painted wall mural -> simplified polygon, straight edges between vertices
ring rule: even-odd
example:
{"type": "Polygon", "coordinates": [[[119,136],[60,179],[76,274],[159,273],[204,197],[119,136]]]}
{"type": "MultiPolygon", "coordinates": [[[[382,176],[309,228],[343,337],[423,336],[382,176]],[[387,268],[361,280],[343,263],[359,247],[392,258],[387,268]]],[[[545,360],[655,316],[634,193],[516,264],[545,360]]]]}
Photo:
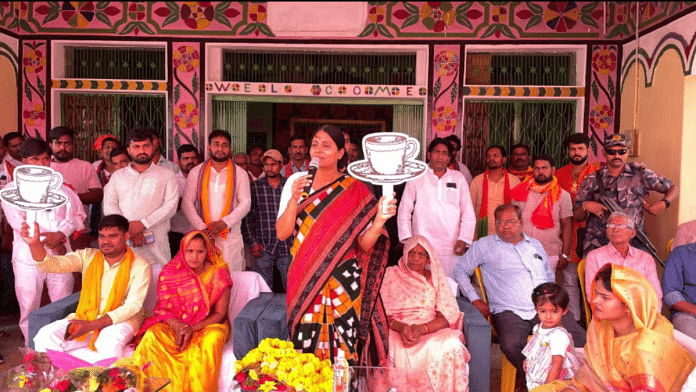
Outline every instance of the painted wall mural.
{"type": "Polygon", "coordinates": [[[596,160],[602,160],[601,147],[605,134],[617,132],[616,121],[618,113],[617,107],[618,73],[618,45],[593,45],[591,53],[591,69],[587,70],[591,73],[590,92],[588,110],[589,114],[587,123],[588,135],[591,140],[591,152],[596,160]]]}
{"type": "Polygon", "coordinates": [[[21,48],[21,76],[20,76],[22,92],[21,107],[21,130],[26,137],[45,137],[47,131],[46,127],[47,109],[47,93],[46,89],[47,81],[47,41],[24,41],[21,48]]]}
{"type": "MultiPolygon", "coordinates": [[[[0,29],[20,38],[18,75],[21,98],[19,125],[26,134],[46,135],[47,87],[104,90],[124,89],[169,91],[171,102],[169,109],[173,132],[169,136],[169,157],[182,142],[204,146],[201,114],[203,42],[207,38],[274,39],[273,26],[269,25],[268,4],[264,2],[127,2],[90,1],[76,2],[0,2],[0,29]],[[46,66],[50,39],[77,35],[104,40],[156,36],[170,42],[171,81],[139,85],[139,81],[119,80],[111,87],[104,80],[49,81],[46,66]]],[[[589,131],[595,143],[603,137],[603,132],[614,132],[617,97],[622,76],[631,62],[637,58],[648,70],[646,84],[650,84],[655,63],[665,48],[675,47],[682,57],[686,73],[693,70],[696,29],[696,11],[696,2],[640,2],[639,29],[648,29],[677,15],[688,14],[672,24],[676,27],[664,32],[665,26],[650,34],[641,45],[641,51],[635,56],[632,39],[636,26],[636,2],[366,2],[367,14],[363,30],[353,38],[375,43],[395,40],[431,43],[435,38],[439,44],[432,46],[431,85],[421,87],[420,92],[430,90],[431,108],[427,114],[432,135],[445,136],[456,131],[460,95],[474,93],[458,83],[463,66],[462,42],[466,40],[533,43],[537,40],[587,43],[590,56],[587,115],[589,131]],[[624,62],[621,68],[618,47],[623,43],[624,62]]],[[[518,88],[513,95],[568,96],[586,93],[581,88],[540,92],[518,88]]],[[[477,92],[496,95],[510,93],[488,87],[477,92]]],[[[307,41],[306,37],[284,37],[285,40],[307,41]]]]}
{"type": "Polygon", "coordinates": [[[229,36],[272,37],[272,33],[265,23],[266,15],[265,3],[230,2],[134,2],[85,1],[81,2],[2,2],[0,9],[0,26],[15,33],[28,33],[75,34],[75,29],[80,28],[79,34],[104,34],[141,36],[146,35],[169,35],[173,36],[190,35],[210,36],[221,35],[229,36]]]}
{"type": "Polygon", "coordinates": [[[457,126],[457,116],[459,104],[458,100],[459,94],[460,52],[461,45],[434,45],[434,57],[432,66],[434,78],[433,76],[432,96],[433,102],[431,106],[432,110],[431,116],[432,130],[433,135],[439,137],[445,137],[456,132],[457,126]]]}
{"type": "MultiPolygon", "coordinates": [[[[635,2],[366,2],[368,16],[363,30],[358,37],[369,39],[388,39],[401,38],[424,39],[436,37],[444,39],[476,38],[481,39],[594,39],[598,38],[625,39],[635,33],[635,2]]],[[[267,6],[265,2],[113,2],[105,1],[57,2],[24,2],[0,2],[0,27],[17,34],[75,34],[74,28],[79,28],[81,34],[192,36],[241,36],[251,38],[266,38],[275,36],[267,21],[267,6]]],[[[640,28],[645,29],[678,13],[696,6],[696,2],[641,2],[640,28]]]]}
{"type": "Polygon", "coordinates": [[[198,147],[200,151],[204,151],[205,142],[203,130],[201,126],[201,107],[200,102],[201,92],[200,88],[201,66],[201,50],[200,43],[194,42],[177,43],[173,44],[172,63],[173,88],[172,92],[173,112],[173,132],[168,134],[170,138],[168,156],[174,157],[174,151],[182,144],[191,144],[198,147]]]}
{"type": "Polygon", "coordinates": [[[640,3],[640,8],[638,17],[640,21],[639,26],[642,31],[653,26],[678,13],[692,9],[696,6],[696,2],[678,2],[674,1],[664,2],[644,1],[646,2],[607,2],[606,16],[607,24],[606,28],[607,32],[605,38],[612,39],[625,39],[635,36],[636,14],[636,6],[640,3]]]}
{"type": "Polygon", "coordinates": [[[685,75],[693,75],[696,70],[695,64],[696,50],[696,13],[691,13],[676,21],[662,27],[640,38],[638,43],[631,41],[623,46],[624,60],[621,67],[621,78],[624,82],[630,68],[637,60],[643,68],[645,77],[644,84],[651,87],[656,66],[665,50],[674,49],[680,57],[685,75]],[[636,48],[639,49],[636,55],[636,48]]]}

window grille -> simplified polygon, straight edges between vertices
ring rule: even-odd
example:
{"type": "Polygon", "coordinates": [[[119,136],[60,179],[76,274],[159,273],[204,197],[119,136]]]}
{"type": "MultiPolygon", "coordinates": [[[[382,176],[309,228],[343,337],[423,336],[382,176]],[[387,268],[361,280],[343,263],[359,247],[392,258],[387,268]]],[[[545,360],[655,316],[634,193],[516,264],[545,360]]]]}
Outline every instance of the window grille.
{"type": "Polygon", "coordinates": [[[154,130],[162,140],[166,140],[166,99],[164,95],[144,94],[104,94],[62,93],[60,97],[61,113],[61,124],[70,127],[76,132],[75,149],[75,156],[80,159],[91,161],[98,159],[93,149],[93,141],[102,134],[114,134],[123,144],[129,130],[138,127],[144,127],[154,130]]]}
{"type": "Polygon", "coordinates": [[[243,101],[236,101],[220,100],[214,99],[212,102],[212,109],[213,125],[212,129],[221,129],[229,132],[231,136],[231,150],[233,154],[240,153],[247,153],[249,146],[247,144],[247,102],[243,101]]]}
{"type": "Polygon", "coordinates": [[[165,80],[166,63],[165,48],[129,47],[83,47],[67,46],[65,50],[66,67],[65,78],[92,79],[150,80],[165,80]]]}
{"type": "Polygon", "coordinates": [[[230,81],[279,83],[354,84],[407,85],[416,85],[416,53],[389,53],[377,54],[290,52],[224,50],[223,55],[223,81],[230,81]]]}
{"type": "Polygon", "coordinates": [[[572,86],[576,84],[575,75],[574,55],[567,53],[552,54],[548,53],[467,53],[467,65],[465,85],[502,85],[541,86],[572,86]]]}
{"type": "Polygon", "coordinates": [[[548,154],[556,159],[556,166],[558,169],[569,162],[561,142],[575,130],[576,102],[571,100],[465,100],[465,110],[462,142],[463,160],[470,170],[475,175],[485,171],[485,151],[489,145],[503,145],[509,157],[511,145],[522,142],[530,145],[532,156],[540,154],[548,154]]]}

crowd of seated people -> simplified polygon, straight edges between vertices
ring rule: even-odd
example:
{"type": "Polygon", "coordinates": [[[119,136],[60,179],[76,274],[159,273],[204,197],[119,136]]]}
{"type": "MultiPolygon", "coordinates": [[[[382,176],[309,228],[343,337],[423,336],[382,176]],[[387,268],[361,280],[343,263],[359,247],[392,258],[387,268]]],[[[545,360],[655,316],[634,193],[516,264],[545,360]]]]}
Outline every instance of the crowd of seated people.
{"type": "Polygon", "coordinates": [[[287,293],[288,330],[296,348],[333,361],[341,350],[351,364],[424,368],[435,391],[464,391],[468,389],[469,353],[464,342],[461,313],[447,280],[455,280],[460,291],[494,326],[503,354],[516,369],[516,390],[593,390],[635,389],[649,384],[655,389],[678,390],[694,367],[694,360],[674,339],[672,328],[696,339],[696,224],[680,225],[661,283],[648,245],[638,240],[645,212],[659,216],[678,195],[675,184],[641,164],[627,162],[629,144],[623,134],[608,135],[603,143],[604,164],[588,162],[590,140],[581,133],[567,139],[569,164],[557,170],[554,156],[532,155],[530,145],[514,145],[509,166],[505,146],[490,146],[486,152],[486,171],[474,177],[456,155],[462,145],[457,137],[435,138],[427,146],[428,173],[417,182],[409,183],[385,211],[374,188],[351,177],[345,166],[360,157],[356,142],[335,126],[322,126],[307,138],[293,136],[285,156],[280,151],[256,146],[247,153],[232,155],[230,134],[219,129],[208,134],[207,160],[193,145],[180,146],[175,164],[161,156],[161,139],[149,129],[133,128],[123,140],[107,134],[94,144],[101,159],[88,167],[74,156],[75,132],[64,126],[49,131],[49,142],[12,133],[4,144],[17,147],[0,162],[2,186],[15,187],[13,168],[26,164],[49,166],[63,172],[66,206],[38,214],[34,228],[25,223],[26,214],[3,202],[2,231],[15,235],[12,259],[21,314],[20,328],[27,339],[27,314],[38,308],[45,283],[54,302],[73,291],[72,271],[82,273],[82,290],[76,314],[42,328],[33,340],[38,350],[69,351],[90,361],[121,355],[131,342],[134,358],[149,365],[147,375],[172,379],[172,390],[217,391],[223,348],[231,333],[228,315],[232,271],[256,270],[274,291],[287,293]],[[89,229],[97,237],[90,248],[77,239],[89,229]],[[319,166],[313,178],[307,174],[310,158],[318,158],[319,166]],[[658,202],[647,201],[649,190],[665,195],[658,202]],[[585,276],[577,276],[577,263],[586,258],[585,276]],[[584,349],[585,362],[576,360],[573,346],[584,349]],[[592,307],[591,315],[582,312],[583,295],[592,307]],[[672,323],[659,314],[664,300],[672,323]],[[604,199],[613,200],[622,211],[611,211],[604,199]],[[471,282],[479,268],[483,287],[471,282]],[[561,342],[544,352],[544,342],[561,342]],[[390,219],[398,233],[390,234],[390,219]],[[565,334],[548,332],[560,328],[565,334]]]}

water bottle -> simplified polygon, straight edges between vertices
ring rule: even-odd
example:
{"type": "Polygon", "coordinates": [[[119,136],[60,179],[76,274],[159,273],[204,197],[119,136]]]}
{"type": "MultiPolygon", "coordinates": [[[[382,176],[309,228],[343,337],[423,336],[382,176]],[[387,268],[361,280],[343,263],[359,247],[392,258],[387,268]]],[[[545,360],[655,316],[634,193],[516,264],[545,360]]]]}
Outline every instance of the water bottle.
{"type": "Polygon", "coordinates": [[[345,356],[345,352],[339,348],[338,354],[334,362],[333,369],[334,373],[333,380],[333,392],[349,392],[350,374],[349,364],[345,356]]]}

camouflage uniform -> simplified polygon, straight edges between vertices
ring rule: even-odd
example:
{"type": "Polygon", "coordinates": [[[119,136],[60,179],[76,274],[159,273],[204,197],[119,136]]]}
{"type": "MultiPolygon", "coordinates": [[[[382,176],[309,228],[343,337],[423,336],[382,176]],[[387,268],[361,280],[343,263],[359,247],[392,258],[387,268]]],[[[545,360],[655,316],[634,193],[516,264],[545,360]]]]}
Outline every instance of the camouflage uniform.
{"type": "MultiPolygon", "coordinates": [[[[670,180],[650,170],[642,163],[627,163],[618,177],[614,177],[609,174],[606,166],[597,171],[586,176],[579,188],[575,201],[574,209],[580,207],[584,201],[594,201],[599,202],[599,196],[598,175],[604,180],[605,191],[609,197],[616,201],[626,214],[632,217],[636,223],[636,228],[642,228],[643,222],[643,206],[650,190],[665,194],[674,185],[670,180]]],[[[587,221],[585,239],[583,248],[585,256],[589,251],[610,243],[606,234],[606,226],[609,214],[605,214],[602,219],[593,214],[589,214],[587,221]]]]}

